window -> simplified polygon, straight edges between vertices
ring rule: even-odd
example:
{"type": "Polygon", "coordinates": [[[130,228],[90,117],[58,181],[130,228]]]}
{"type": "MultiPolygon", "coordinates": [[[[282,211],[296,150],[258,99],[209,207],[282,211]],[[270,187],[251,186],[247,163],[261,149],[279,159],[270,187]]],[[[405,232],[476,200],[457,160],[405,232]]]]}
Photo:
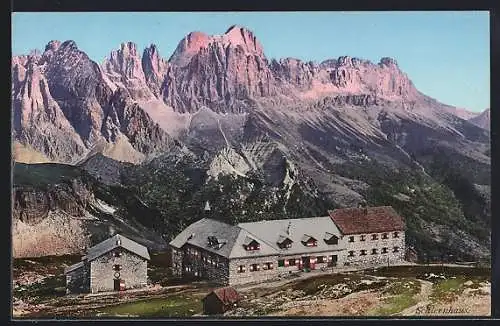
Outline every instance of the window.
{"type": "Polygon", "coordinates": [[[289,259],[289,266],[295,266],[296,264],[296,260],[294,259],[289,259]]]}
{"type": "Polygon", "coordinates": [[[317,259],[317,263],[325,263],[326,261],[325,256],[318,256],[317,259]]]}
{"type": "Polygon", "coordinates": [[[113,254],[114,257],[121,257],[121,252],[117,251],[116,250],[113,254]]]}
{"type": "Polygon", "coordinates": [[[372,249],[371,254],[373,255],[377,254],[377,249],[373,248],[375,249],[372,249]]]}
{"type": "Polygon", "coordinates": [[[366,255],[366,250],[360,250],[360,255],[362,256],[366,255]]]}
{"type": "Polygon", "coordinates": [[[378,235],[376,234],[372,234],[372,240],[378,240],[378,235]]]}
{"type": "Polygon", "coordinates": [[[382,249],[382,254],[388,253],[387,252],[387,248],[385,247],[383,248],[382,249]]]}
{"type": "Polygon", "coordinates": [[[394,253],[399,252],[399,246],[398,248],[397,246],[393,248],[393,252],[396,252],[394,253]]]}
{"type": "Polygon", "coordinates": [[[388,234],[387,233],[383,233],[382,235],[382,239],[388,239],[388,234]]]}
{"type": "Polygon", "coordinates": [[[285,261],[283,260],[278,260],[278,267],[284,267],[285,263],[285,261]]]}
{"type": "Polygon", "coordinates": [[[354,242],[354,236],[350,236],[348,242],[354,242]]]}
{"type": "Polygon", "coordinates": [[[245,265],[240,265],[238,269],[238,273],[244,273],[246,270],[245,265]]]}
{"type": "Polygon", "coordinates": [[[250,271],[253,272],[258,271],[259,269],[259,265],[257,264],[252,264],[250,267],[250,271]]]}
{"type": "Polygon", "coordinates": [[[354,257],[354,251],[349,251],[348,253],[348,257],[354,257]]]}
{"type": "Polygon", "coordinates": [[[264,270],[268,270],[273,269],[273,263],[271,262],[267,262],[263,264],[263,268],[264,270]]]}
{"type": "Polygon", "coordinates": [[[393,238],[399,238],[399,232],[394,232],[393,234],[393,238]]]}
{"type": "Polygon", "coordinates": [[[360,237],[360,241],[365,241],[365,235],[361,235],[360,237]]]}
{"type": "Polygon", "coordinates": [[[117,271],[121,270],[121,266],[119,265],[114,265],[113,268],[113,270],[117,271]]]}

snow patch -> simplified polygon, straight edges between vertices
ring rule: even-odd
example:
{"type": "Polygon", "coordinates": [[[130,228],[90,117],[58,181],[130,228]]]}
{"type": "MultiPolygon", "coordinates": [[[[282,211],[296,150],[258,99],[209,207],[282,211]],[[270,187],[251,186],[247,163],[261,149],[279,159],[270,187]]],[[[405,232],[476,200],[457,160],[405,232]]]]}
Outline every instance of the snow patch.
{"type": "Polygon", "coordinates": [[[114,207],[99,199],[97,199],[97,208],[98,208],[102,211],[109,214],[114,214],[114,212],[118,209],[114,207]]]}

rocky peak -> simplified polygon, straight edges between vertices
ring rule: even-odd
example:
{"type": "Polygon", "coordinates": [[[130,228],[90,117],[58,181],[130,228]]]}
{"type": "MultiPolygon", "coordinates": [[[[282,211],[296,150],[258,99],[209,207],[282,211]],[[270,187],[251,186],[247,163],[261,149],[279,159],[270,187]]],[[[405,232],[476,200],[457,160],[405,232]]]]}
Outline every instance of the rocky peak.
{"type": "Polygon", "coordinates": [[[130,42],[121,43],[121,47],[120,48],[123,55],[138,56],[137,51],[137,46],[135,43],[128,41],[130,42]]]}
{"type": "Polygon", "coordinates": [[[143,64],[140,56],[137,51],[137,47],[135,43],[131,42],[121,43],[120,48],[111,52],[110,57],[105,60],[102,68],[107,78],[113,83],[119,87],[126,89],[134,99],[150,98],[152,95],[149,89],[146,85],[146,80],[143,69],[143,64]]]}
{"type": "Polygon", "coordinates": [[[380,59],[380,61],[379,65],[383,66],[394,67],[398,67],[397,62],[395,59],[388,57],[384,57],[380,59]]]}
{"type": "Polygon", "coordinates": [[[152,44],[144,50],[142,58],[142,66],[147,84],[155,96],[158,97],[160,96],[161,88],[167,71],[168,65],[167,61],[163,59],[160,55],[156,45],[152,44]]]}
{"type": "Polygon", "coordinates": [[[223,35],[214,35],[210,36],[201,32],[191,32],[184,38],[180,42],[173,54],[169,60],[170,63],[182,67],[188,64],[193,56],[199,53],[203,49],[214,48],[220,48],[224,50],[229,47],[242,49],[245,55],[256,55],[264,58],[263,48],[253,33],[247,29],[233,24],[223,35]]]}
{"type": "Polygon", "coordinates": [[[180,41],[176,49],[169,60],[170,63],[180,66],[184,66],[189,63],[190,59],[203,48],[206,48],[210,42],[210,38],[207,34],[200,32],[195,31],[190,33],[180,41]]]}
{"type": "Polygon", "coordinates": [[[235,25],[232,25],[226,32],[222,38],[226,42],[235,46],[240,45],[245,49],[247,53],[250,53],[259,55],[263,55],[263,49],[261,45],[258,41],[254,34],[246,28],[235,25]]]}
{"type": "Polygon", "coordinates": [[[52,40],[46,45],[45,50],[46,51],[55,51],[60,47],[61,43],[60,41],[56,40],[52,40]]]}

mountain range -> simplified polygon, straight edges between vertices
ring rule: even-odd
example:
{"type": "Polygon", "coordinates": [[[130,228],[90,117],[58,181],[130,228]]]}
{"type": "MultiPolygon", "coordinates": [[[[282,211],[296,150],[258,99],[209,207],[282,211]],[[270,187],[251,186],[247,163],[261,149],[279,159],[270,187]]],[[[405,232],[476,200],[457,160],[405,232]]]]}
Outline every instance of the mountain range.
{"type": "MultiPolygon", "coordinates": [[[[392,58],[384,57],[377,63],[345,56],[317,63],[288,58],[278,60],[267,58],[263,47],[252,32],[240,26],[232,26],[222,36],[193,32],[182,39],[168,60],[162,57],[154,44],[140,52],[132,41],[123,43],[100,64],[93,61],[72,41],[49,41],[44,51],[12,57],[13,152],[16,162],[32,163],[53,162],[55,168],[70,164],[93,180],[90,184],[104,186],[118,198],[117,191],[126,191],[155,212],[151,221],[137,223],[162,234],[166,241],[187,223],[198,218],[204,203],[209,200],[214,214],[231,221],[325,214],[327,209],[364,204],[389,204],[401,208],[409,226],[409,241],[422,253],[435,248],[437,255],[445,252],[468,258],[489,256],[490,215],[489,209],[490,161],[489,110],[479,114],[444,104],[420,92],[392,58]]],[[[18,192],[28,191],[25,183],[17,182],[18,192]]],[[[20,171],[26,172],[31,167],[23,165],[20,171]]],[[[44,188],[39,191],[47,196],[48,190],[44,188]]]]}

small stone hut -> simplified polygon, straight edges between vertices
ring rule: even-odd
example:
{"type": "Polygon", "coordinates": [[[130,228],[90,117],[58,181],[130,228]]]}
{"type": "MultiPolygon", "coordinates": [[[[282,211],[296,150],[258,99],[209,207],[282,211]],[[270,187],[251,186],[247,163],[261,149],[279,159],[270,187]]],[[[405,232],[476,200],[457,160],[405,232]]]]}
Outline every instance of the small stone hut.
{"type": "Polygon", "coordinates": [[[67,293],[76,293],[89,292],[94,293],[99,292],[118,291],[127,289],[145,287],[147,284],[147,264],[150,259],[148,249],[142,245],[118,234],[88,249],[87,254],[82,257],[82,261],[70,266],[65,269],[67,293]]]}
{"type": "Polygon", "coordinates": [[[237,291],[232,287],[225,287],[221,288],[218,288],[210,292],[207,296],[202,299],[203,305],[204,314],[207,315],[222,314],[237,305],[240,300],[240,297],[237,291]]]}

